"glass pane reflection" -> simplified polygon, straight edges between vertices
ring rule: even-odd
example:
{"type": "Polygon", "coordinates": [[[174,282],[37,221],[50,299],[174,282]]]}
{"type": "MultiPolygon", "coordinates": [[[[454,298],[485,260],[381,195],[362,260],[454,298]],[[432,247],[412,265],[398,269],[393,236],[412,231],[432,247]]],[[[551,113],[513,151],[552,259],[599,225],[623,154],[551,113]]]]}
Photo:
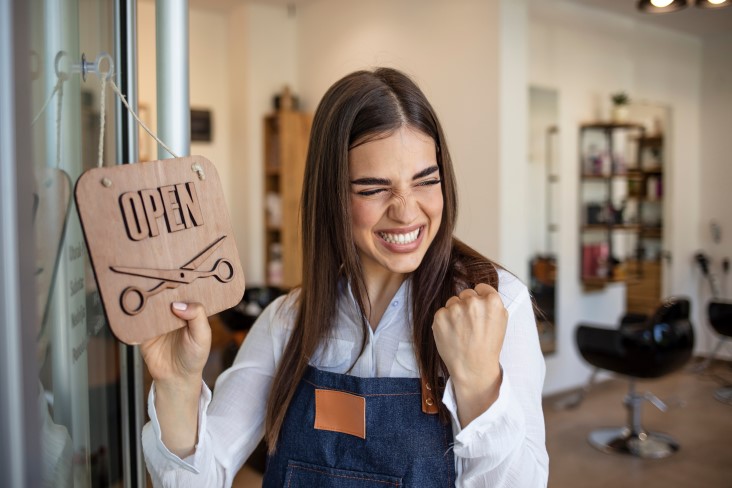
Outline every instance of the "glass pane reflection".
{"type": "MultiPolygon", "coordinates": [[[[38,413],[41,427],[42,463],[44,486],[106,487],[123,485],[121,441],[119,348],[107,327],[72,197],[73,186],[82,172],[96,165],[99,136],[100,83],[96,75],[87,75],[85,82],[78,71],[82,53],[92,60],[101,52],[113,52],[113,24],[114,6],[111,1],[79,0],[31,0],[31,53],[33,116],[33,165],[37,183],[34,195],[34,228],[36,233],[37,351],[40,369],[38,413]]],[[[113,99],[108,89],[106,99],[105,164],[114,164],[114,124],[113,99]]]]}

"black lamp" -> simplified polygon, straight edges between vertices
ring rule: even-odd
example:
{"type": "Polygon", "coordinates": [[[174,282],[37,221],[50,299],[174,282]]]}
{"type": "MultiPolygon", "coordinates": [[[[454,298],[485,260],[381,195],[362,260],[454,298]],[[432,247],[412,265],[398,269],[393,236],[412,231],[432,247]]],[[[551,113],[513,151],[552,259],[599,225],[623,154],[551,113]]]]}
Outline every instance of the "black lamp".
{"type": "Polygon", "coordinates": [[[732,2],[732,1],[728,0],[696,0],[696,6],[700,8],[713,9],[721,8],[729,6],[732,2]]]}
{"type": "Polygon", "coordinates": [[[687,6],[687,0],[638,0],[638,9],[644,12],[653,13],[661,13],[672,12],[680,10],[687,6]]]}

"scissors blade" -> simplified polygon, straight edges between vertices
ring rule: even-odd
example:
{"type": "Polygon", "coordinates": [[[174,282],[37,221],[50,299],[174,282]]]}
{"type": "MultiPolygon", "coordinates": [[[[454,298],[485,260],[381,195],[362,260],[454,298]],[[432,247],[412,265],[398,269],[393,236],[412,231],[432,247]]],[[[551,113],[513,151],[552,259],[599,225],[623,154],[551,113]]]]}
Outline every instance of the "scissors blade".
{"type": "Polygon", "coordinates": [[[118,273],[142,277],[162,280],[165,282],[170,282],[188,284],[195,280],[200,275],[191,273],[187,270],[179,269],[153,269],[112,266],[109,268],[118,273]]]}
{"type": "Polygon", "coordinates": [[[210,245],[192,260],[185,264],[179,269],[188,270],[194,270],[200,267],[211,255],[221,244],[226,235],[219,238],[210,245]]]}

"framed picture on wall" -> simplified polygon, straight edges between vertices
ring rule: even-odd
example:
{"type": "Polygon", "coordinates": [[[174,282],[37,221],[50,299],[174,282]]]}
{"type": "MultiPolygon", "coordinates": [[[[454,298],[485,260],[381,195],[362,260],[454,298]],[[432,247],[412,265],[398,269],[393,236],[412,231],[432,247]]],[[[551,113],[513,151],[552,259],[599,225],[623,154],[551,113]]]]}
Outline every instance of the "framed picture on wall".
{"type": "Polygon", "coordinates": [[[191,109],[191,116],[190,124],[191,132],[191,141],[196,142],[212,142],[212,118],[211,111],[206,109],[191,109]]]}

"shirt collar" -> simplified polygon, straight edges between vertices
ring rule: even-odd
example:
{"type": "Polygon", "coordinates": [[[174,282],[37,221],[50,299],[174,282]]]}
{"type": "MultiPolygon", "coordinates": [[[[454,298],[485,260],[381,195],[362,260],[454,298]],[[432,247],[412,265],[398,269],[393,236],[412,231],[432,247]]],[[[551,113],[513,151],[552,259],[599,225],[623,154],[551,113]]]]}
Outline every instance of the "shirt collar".
{"type": "MultiPolygon", "coordinates": [[[[345,304],[348,311],[348,315],[357,321],[361,314],[350,283],[343,277],[339,283],[340,300],[345,304]]],[[[404,280],[391,300],[390,305],[401,310],[406,307],[411,318],[411,289],[412,277],[410,276],[404,280]]],[[[389,308],[385,314],[387,315],[389,308]]]]}

